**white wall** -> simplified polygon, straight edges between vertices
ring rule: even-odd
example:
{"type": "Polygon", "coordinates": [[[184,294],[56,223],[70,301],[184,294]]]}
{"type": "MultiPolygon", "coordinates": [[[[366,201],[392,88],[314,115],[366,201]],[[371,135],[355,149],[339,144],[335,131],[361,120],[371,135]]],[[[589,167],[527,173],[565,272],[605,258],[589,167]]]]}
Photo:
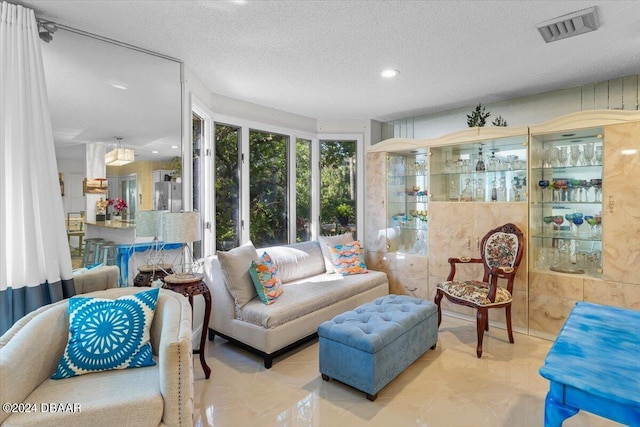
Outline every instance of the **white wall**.
{"type": "MultiPolygon", "coordinates": [[[[638,87],[639,75],[633,75],[627,77],[517,98],[510,100],[484,105],[492,114],[489,121],[500,115],[507,121],[510,127],[533,125],[545,122],[556,117],[575,112],[598,109],[613,109],[638,110],[638,87]]],[[[468,107],[383,123],[382,127],[383,133],[383,139],[398,137],[424,139],[437,137],[466,128],[466,116],[476,107],[473,105],[468,107]]]]}
{"type": "Polygon", "coordinates": [[[221,114],[225,116],[237,117],[252,121],[266,123],[279,127],[316,133],[316,120],[312,118],[267,107],[231,98],[211,92],[185,64],[185,80],[187,91],[194,95],[201,101],[214,113],[221,114]]]}
{"type": "Polygon", "coordinates": [[[317,122],[317,133],[360,133],[364,135],[364,143],[365,147],[381,141],[382,123],[374,120],[333,120],[319,119],[317,122]]]}

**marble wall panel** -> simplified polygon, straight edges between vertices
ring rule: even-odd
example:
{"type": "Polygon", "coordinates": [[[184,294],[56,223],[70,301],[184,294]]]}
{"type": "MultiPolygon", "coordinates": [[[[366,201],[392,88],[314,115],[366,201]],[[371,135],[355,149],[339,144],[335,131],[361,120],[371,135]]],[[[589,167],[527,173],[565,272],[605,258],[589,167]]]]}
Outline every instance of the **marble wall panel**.
{"type": "Polygon", "coordinates": [[[609,126],[605,128],[603,187],[603,278],[610,281],[631,283],[640,285],[640,274],[630,274],[630,266],[640,265],[640,145],[638,141],[640,137],[640,122],[629,123],[609,126]]]}
{"type": "Polygon", "coordinates": [[[584,300],[589,302],[632,309],[636,310],[640,310],[640,285],[599,280],[600,279],[584,279],[584,300]]]}

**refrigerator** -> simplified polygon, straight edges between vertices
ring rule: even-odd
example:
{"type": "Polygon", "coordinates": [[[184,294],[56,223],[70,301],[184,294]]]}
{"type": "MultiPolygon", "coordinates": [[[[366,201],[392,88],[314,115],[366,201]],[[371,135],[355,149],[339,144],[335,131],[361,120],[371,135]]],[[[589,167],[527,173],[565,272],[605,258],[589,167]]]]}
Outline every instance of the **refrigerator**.
{"type": "Polygon", "coordinates": [[[179,212],[182,208],[182,184],[170,181],[155,182],[154,195],[154,210],[164,210],[172,212],[179,212]]]}

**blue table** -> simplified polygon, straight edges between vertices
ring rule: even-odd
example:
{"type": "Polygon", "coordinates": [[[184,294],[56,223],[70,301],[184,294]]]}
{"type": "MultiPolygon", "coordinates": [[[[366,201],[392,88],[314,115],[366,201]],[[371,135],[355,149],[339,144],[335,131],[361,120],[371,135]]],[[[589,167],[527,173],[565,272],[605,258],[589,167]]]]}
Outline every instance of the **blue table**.
{"type": "Polygon", "coordinates": [[[574,415],[581,409],[629,426],[640,426],[640,311],[605,306],[583,302],[578,302],[570,314],[539,371],[542,376],[550,381],[550,388],[545,401],[545,427],[560,427],[564,420],[574,415]]]}
{"type": "Polygon", "coordinates": [[[162,250],[168,250],[179,249],[182,247],[182,243],[177,243],[147,242],[148,243],[124,244],[117,245],[117,256],[116,263],[120,270],[119,285],[121,287],[125,287],[129,286],[128,280],[129,276],[129,261],[132,255],[136,252],[143,252],[155,247],[162,248],[162,250]]]}

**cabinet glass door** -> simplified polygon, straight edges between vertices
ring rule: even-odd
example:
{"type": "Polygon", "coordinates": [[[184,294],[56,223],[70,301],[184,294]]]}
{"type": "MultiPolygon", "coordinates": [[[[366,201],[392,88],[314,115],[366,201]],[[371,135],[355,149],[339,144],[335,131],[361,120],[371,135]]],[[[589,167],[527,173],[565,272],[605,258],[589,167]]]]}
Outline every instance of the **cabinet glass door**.
{"type": "Polygon", "coordinates": [[[386,235],[388,252],[395,252],[427,255],[428,205],[428,157],[426,153],[419,153],[396,153],[387,155],[387,224],[386,235]]]}
{"type": "Polygon", "coordinates": [[[431,192],[433,201],[488,202],[518,202],[527,200],[527,159],[525,142],[526,136],[503,138],[478,142],[431,148],[432,156],[431,192]]]}
{"type": "Polygon", "coordinates": [[[572,274],[585,274],[595,277],[601,277],[602,269],[602,236],[603,128],[592,128],[575,131],[567,131],[531,136],[531,181],[530,237],[531,241],[530,260],[531,268],[540,271],[551,271],[572,274]]]}

